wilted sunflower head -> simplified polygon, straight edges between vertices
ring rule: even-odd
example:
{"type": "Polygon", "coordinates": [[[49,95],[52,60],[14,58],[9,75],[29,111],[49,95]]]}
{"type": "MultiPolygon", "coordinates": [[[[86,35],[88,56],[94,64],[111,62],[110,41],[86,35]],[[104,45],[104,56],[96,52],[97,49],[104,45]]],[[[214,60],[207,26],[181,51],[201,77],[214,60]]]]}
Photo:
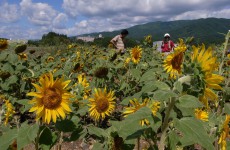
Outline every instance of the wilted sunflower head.
{"type": "Polygon", "coordinates": [[[80,63],[76,63],[78,64],[75,64],[73,70],[71,71],[75,72],[79,72],[81,69],[82,71],[82,69],[84,65],[80,63]]]}
{"type": "Polygon", "coordinates": [[[89,113],[92,118],[96,121],[102,120],[106,117],[104,116],[110,116],[111,114],[115,109],[115,100],[114,91],[109,91],[108,93],[106,88],[103,89],[105,90],[101,89],[94,89],[95,92],[92,98],[89,99],[90,102],[89,107],[90,105],[89,113]]]}
{"type": "Polygon", "coordinates": [[[24,52],[26,50],[27,46],[26,44],[22,44],[17,46],[16,45],[15,52],[17,54],[24,52]]]}
{"type": "Polygon", "coordinates": [[[50,75],[45,75],[39,79],[40,86],[36,84],[32,85],[36,88],[36,92],[31,92],[26,95],[35,97],[29,102],[29,103],[33,105],[33,107],[28,111],[32,112],[36,112],[36,118],[38,121],[41,117],[44,123],[50,123],[51,119],[52,119],[54,123],[59,116],[63,119],[66,117],[66,113],[72,112],[69,106],[70,101],[69,99],[73,96],[67,91],[67,87],[70,82],[70,80],[64,81],[64,77],[54,80],[52,72],[48,74],[50,75]]]}
{"type": "Polygon", "coordinates": [[[142,48],[139,46],[135,46],[135,47],[131,49],[130,54],[131,54],[131,58],[134,64],[140,63],[138,62],[140,61],[142,54],[142,48]]]}
{"type": "Polygon", "coordinates": [[[30,50],[29,52],[30,54],[34,54],[35,52],[35,50],[30,50]]]}
{"type": "Polygon", "coordinates": [[[94,73],[94,75],[98,78],[105,78],[107,76],[108,72],[108,68],[104,67],[100,67],[96,69],[94,73]]]}
{"type": "Polygon", "coordinates": [[[53,62],[54,61],[54,57],[50,56],[46,59],[46,62],[53,62]]]}
{"type": "Polygon", "coordinates": [[[66,62],[66,58],[61,58],[61,62],[66,62]]]}
{"type": "Polygon", "coordinates": [[[8,41],[5,39],[0,39],[0,51],[5,50],[8,46],[8,41]]]}
{"type": "Polygon", "coordinates": [[[5,71],[0,71],[0,78],[2,78],[4,80],[10,77],[11,75],[9,72],[5,71]]]}

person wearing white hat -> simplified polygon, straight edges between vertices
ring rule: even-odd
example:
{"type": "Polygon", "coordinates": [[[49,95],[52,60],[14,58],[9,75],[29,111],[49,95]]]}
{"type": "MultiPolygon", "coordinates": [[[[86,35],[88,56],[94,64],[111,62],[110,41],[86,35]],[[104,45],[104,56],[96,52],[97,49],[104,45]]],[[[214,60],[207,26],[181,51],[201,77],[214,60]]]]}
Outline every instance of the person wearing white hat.
{"type": "Polygon", "coordinates": [[[162,42],[161,48],[161,52],[163,52],[163,53],[172,51],[175,45],[174,44],[172,40],[170,40],[170,34],[168,33],[167,32],[164,36],[164,40],[162,42]]]}

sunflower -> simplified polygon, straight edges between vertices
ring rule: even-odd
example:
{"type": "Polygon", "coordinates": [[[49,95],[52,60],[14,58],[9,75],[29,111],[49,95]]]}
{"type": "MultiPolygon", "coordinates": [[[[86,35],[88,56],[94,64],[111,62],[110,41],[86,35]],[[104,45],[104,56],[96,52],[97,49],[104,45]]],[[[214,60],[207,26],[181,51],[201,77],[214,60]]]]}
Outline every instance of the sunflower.
{"type": "Polygon", "coordinates": [[[195,109],[195,116],[196,118],[201,120],[204,121],[208,121],[208,112],[206,111],[201,110],[203,109],[195,109]]]}
{"type": "Polygon", "coordinates": [[[79,74],[78,77],[78,84],[81,84],[84,88],[84,94],[83,98],[86,99],[87,99],[91,90],[89,88],[89,84],[85,76],[85,74],[79,74]]]}
{"type": "Polygon", "coordinates": [[[179,42],[178,46],[173,49],[176,51],[185,52],[187,48],[186,44],[184,43],[183,39],[179,38],[179,42]]]}
{"type": "Polygon", "coordinates": [[[10,117],[15,113],[13,106],[9,101],[10,100],[5,100],[6,111],[5,115],[5,119],[4,124],[7,125],[10,117]]]}
{"type": "Polygon", "coordinates": [[[107,90],[105,87],[104,90],[95,88],[95,92],[92,99],[91,97],[89,100],[90,102],[89,107],[90,105],[89,113],[92,118],[96,121],[102,120],[106,117],[104,116],[110,116],[113,111],[114,111],[115,107],[115,100],[114,91],[109,91],[107,94],[107,90]]]}
{"type": "Polygon", "coordinates": [[[191,57],[193,62],[194,62],[198,63],[204,73],[208,73],[213,71],[217,69],[218,67],[218,63],[216,62],[217,58],[213,56],[212,49],[210,46],[206,51],[205,46],[203,43],[202,47],[197,47],[193,46],[192,49],[193,47],[193,53],[191,57]]]}
{"type": "Polygon", "coordinates": [[[80,60],[81,54],[78,50],[76,53],[76,61],[80,60]]]}
{"type": "MultiPolygon", "coordinates": [[[[149,104],[150,99],[144,99],[143,103],[139,103],[137,99],[134,98],[134,100],[130,100],[130,104],[132,104],[128,107],[125,107],[125,111],[123,113],[124,117],[126,117],[130,114],[132,114],[139,110],[140,109],[146,106],[147,106],[148,102],[149,104]]],[[[148,120],[147,119],[144,119],[140,120],[140,122],[141,126],[146,125],[144,124],[148,125],[150,124],[148,120]]]]}
{"type": "Polygon", "coordinates": [[[216,101],[218,98],[218,97],[214,92],[212,89],[217,90],[222,90],[222,88],[219,84],[224,81],[224,77],[220,75],[216,74],[213,74],[213,70],[214,71],[218,68],[217,64],[219,64],[216,62],[217,58],[213,56],[212,49],[210,48],[209,47],[206,51],[204,45],[201,46],[203,47],[197,47],[193,46],[192,62],[196,64],[197,65],[195,65],[202,75],[201,78],[201,80],[204,84],[203,91],[201,91],[201,95],[199,98],[202,103],[207,107],[208,107],[208,99],[216,101]]]}
{"type": "Polygon", "coordinates": [[[160,104],[162,104],[158,101],[154,101],[149,107],[152,111],[152,113],[155,117],[157,112],[160,108],[160,104]]]}
{"type": "Polygon", "coordinates": [[[132,59],[128,57],[128,58],[125,59],[124,63],[124,67],[128,67],[127,66],[131,60],[132,59]]]}
{"type": "Polygon", "coordinates": [[[0,51],[4,50],[8,47],[8,43],[6,39],[0,39],[0,51]]]}
{"type": "Polygon", "coordinates": [[[174,53],[168,55],[164,61],[164,65],[163,66],[167,73],[170,73],[170,77],[172,78],[176,78],[177,76],[181,75],[182,71],[182,67],[183,57],[184,56],[183,52],[178,51],[174,51],[174,53]]]}
{"type": "Polygon", "coordinates": [[[56,122],[57,117],[61,117],[63,120],[66,116],[66,113],[72,112],[69,106],[70,101],[69,98],[73,96],[66,90],[66,88],[71,81],[71,80],[64,81],[63,77],[55,80],[55,82],[53,78],[53,74],[49,73],[49,75],[44,75],[44,77],[40,77],[39,82],[41,86],[34,84],[32,85],[36,88],[36,92],[31,92],[26,95],[30,96],[34,96],[34,100],[33,98],[29,103],[35,105],[28,111],[32,112],[36,112],[36,118],[38,121],[41,117],[43,122],[49,124],[52,118],[53,122],[56,122]]]}
{"type": "Polygon", "coordinates": [[[164,65],[163,66],[167,73],[170,73],[170,77],[172,78],[176,78],[178,76],[182,74],[182,66],[184,55],[184,53],[187,48],[184,43],[182,39],[179,39],[180,42],[178,46],[176,47],[174,52],[168,55],[164,61],[164,65]]]}
{"type": "Polygon", "coordinates": [[[20,60],[27,60],[28,59],[27,54],[23,53],[19,53],[18,55],[20,60]]]}
{"type": "Polygon", "coordinates": [[[147,35],[149,36],[145,36],[144,42],[148,43],[146,44],[151,44],[152,42],[152,35],[147,35]]]}
{"type": "Polygon", "coordinates": [[[230,130],[229,125],[230,119],[230,115],[226,115],[226,118],[222,127],[222,131],[220,135],[220,137],[218,143],[219,144],[221,145],[221,150],[226,150],[227,142],[226,144],[226,139],[229,138],[230,138],[230,133],[229,135],[230,130]]]}
{"type": "Polygon", "coordinates": [[[135,64],[139,63],[140,60],[142,55],[142,48],[139,46],[134,46],[136,47],[132,48],[130,52],[133,63],[135,64]]]}

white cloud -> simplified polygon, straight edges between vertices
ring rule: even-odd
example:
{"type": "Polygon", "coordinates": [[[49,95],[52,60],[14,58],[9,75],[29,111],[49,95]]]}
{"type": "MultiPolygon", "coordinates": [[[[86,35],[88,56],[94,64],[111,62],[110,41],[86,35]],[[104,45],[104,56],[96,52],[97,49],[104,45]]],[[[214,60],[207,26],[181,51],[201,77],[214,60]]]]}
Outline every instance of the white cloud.
{"type": "Polygon", "coordinates": [[[43,1],[43,3],[34,2],[33,0],[26,0],[16,1],[12,4],[8,3],[7,0],[1,0],[0,19],[0,37],[10,37],[14,36],[16,38],[41,38],[42,35],[50,31],[66,34],[70,36],[94,32],[109,31],[126,28],[135,25],[155,21],[162,21],[188,19],[194,19],[211,17],[224,18],[230,18],[230,5],[229,0],[189,0],[191,1],[180,0],[115,0],[63,0],[62,7],[64,9],[55,10],[59,7],[52,7],[52,3],[57,2],[52,0],[43,1]],[[18,20],[21,24],[17,24],[18,20]],[[27,25],[27,27],[21,25],[27,25]]]}
{"type": "Polygon", "coordinates": [[[67,15],[63,13],[60,13],[54,18],[53,23],[53,28],[61,29],[66,28],[66,24],[68,20],[68,16],[67,15]]]}
{"type": "Polygon", "coordinates": [[[170,19],[171,20],[177,20],[192,19],[207,18],[211,17],[224,18],[230,18],[230,9],[222,9],[224,10],[213,11],[211,12],[207,10],[203,10],[189,11],[175,16],[170,19]]]}
{"type": "Polygon", "coordinates": [[[0,22],[5,23],[9,23],[14,22],[18,20],[19,20],[20,17],[19,8],[16,4],[8,4],[8,3],[4,1],[0,3],[1,4],[0,11],[0,22]]]}
{"type": "Polygon", "coordinates": [[[52,7],[45,3],[32,3],[32,1],[30,0],[22,0],[20,4],[23,15],[27,16],[29,21],[34,24],[37,25],[45,26],[46,25],[51,25],[53,18],[55,18],[57,14],[57,11],[52,8],[52,7]]]}

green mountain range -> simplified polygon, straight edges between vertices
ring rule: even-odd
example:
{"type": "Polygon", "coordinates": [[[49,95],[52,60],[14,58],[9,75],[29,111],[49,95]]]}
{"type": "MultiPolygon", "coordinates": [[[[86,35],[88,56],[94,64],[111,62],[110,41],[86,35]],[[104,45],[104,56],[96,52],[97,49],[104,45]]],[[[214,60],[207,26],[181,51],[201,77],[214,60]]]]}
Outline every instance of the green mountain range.
{"type": "MultiPolygon", "coordinates": [[[[163,36],[165,33],[169,33],[171,35],[171,39],[173,40],[177,40],[179,38],[194,37],[197,43],[209,43],[207,44],[213,43],[218,44],[224,42],[224,35],[222,34],[226,34],[230,28],[230,19],[216,18],[205,18],[207,19],[187,20],[181,20],[175,21],[161,22],[163,21],[152,22],[144,24],[138,25],[128,28],[127,28],[129,32],[130,33],[128,37],[131,38],[138,40],[143,39],[144,36],[148,35],[152,35],[154,41],[162,40],[163,36]]],[[[88,35],[93,36],[97,36],[101,33],[103,37],[112,37],[120,33],[120,29],[116,31],[110,32],[103,32],[87,34],[88,35]]]]}

